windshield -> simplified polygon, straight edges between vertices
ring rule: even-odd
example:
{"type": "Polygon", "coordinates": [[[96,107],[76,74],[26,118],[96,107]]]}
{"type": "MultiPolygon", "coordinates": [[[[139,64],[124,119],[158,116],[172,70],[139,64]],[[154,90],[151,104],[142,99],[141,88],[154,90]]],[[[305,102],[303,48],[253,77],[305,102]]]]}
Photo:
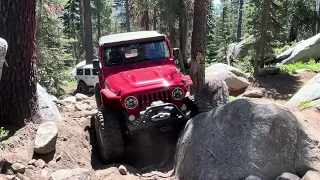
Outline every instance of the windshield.
{"type": "Polygon", "coordinates": [[[141,61],[160,60],[166,59],[170,57],[170,52],[168,47],[166,41],[156,41],[158,42],[139,43],[133,44],[129,44],[120,46],[105,48],[104,51],[104,57],[105,65],[108,66],[112,66],[116,65],[127,64],[141,61]]]}

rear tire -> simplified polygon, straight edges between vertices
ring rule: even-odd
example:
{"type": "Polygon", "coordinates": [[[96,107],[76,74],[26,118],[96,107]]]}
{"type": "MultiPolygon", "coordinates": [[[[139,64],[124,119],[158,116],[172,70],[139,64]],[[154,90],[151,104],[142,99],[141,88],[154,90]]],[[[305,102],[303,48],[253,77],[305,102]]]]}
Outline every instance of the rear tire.
{"type": "Polygon", "coordinates": [[[102,105],[101,105],[98,111],[95,121],[95,127],[97,139],[97,142],[99,147],[100,153],[102,157],[104,162],[108,164],[113,163],[119,162],[122,158],[125,151],[124,149],[124,145],[122,133],[118,115],[113,111],[109,110],[102,105]]]}
{"type": "Polygon", "coordinates": [[[89,88],[85,82],[81,81],[78,83],[77,89],[77,93],[78,92],[82,94],[88,94],[89,92],[89,88]]]}

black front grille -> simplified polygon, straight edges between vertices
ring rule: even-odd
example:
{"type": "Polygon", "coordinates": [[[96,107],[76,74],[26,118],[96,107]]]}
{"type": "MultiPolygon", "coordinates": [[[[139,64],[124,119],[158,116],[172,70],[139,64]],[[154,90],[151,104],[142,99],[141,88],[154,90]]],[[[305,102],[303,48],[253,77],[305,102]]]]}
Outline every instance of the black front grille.
{"type": "Polygon", "coordinates": [[[165,90],[167,91],[163,91],[153,92],[141,95],[138,96],[138,99],[141,111],[146,109],[146,107],[150,106],[153,101],[157,101],[160,100],[164,102],[164,103],[168,103],[171,102],[171,95],[170,90],[165,90]]]}

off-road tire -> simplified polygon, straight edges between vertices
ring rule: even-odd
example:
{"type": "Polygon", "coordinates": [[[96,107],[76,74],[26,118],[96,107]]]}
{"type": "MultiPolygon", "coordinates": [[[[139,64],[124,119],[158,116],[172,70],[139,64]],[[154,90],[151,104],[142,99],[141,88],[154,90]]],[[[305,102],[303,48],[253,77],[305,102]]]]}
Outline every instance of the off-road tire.
{"type": "Polygon", "coordinates": [[[97,142],[99,147],[100,153],[104,162],[108,164],[120,162],[121,158],[122,158],[125,151],[123,137],[119,120],[119,116],[113,111],[109,110],[102,105],[101,105],[98,111],[95,121],[95,129],[97,138],[97,142]]]}
{"type": "Polygon", "coordinates": [[[223,81],[213,80],[213,81],[206,83],[194,97],[194,103],[197,108],[198,112],[198,113],[202,113],[207,112],[213,109],[214,108],[221,106],[227,103],[228,103],[229,95],[228,88],[225,82],[223,81]]]}
{"type": "Polygon", "coordinates": [[[94,88],[94,90],[95,98],[97,107],[98,109],[101,105],[102,104],[100,90],[101,92],[101,89],[99,83],[97,83],[94,88]]]}
{"type": "Polygon", "coordinates": [[[85,82],[81,81],[80,81],[77,86],[77,91],[78,93],[87,94],[89,93],[89,88],[85,82]]]}

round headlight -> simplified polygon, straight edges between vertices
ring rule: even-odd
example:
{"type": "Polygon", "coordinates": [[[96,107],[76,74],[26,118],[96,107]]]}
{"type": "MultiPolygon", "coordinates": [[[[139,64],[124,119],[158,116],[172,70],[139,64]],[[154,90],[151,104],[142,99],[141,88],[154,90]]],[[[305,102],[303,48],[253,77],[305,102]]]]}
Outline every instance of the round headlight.
{"type": "Polygon", "coordinates": [[[179,88],[175,88],[172,93],[172,98],[173,96],[174,100],[179,100],[183,99],[184,95],[184,93],[183,89],[179,88]]]}
{"type": "Polygon", "coordinates": [[[138,104],[138,100],[134,97],[132,96],[130,96],[126,98],[125,103],[126,108],[131,109],[132,109],[136,108],[138,104]]]}

